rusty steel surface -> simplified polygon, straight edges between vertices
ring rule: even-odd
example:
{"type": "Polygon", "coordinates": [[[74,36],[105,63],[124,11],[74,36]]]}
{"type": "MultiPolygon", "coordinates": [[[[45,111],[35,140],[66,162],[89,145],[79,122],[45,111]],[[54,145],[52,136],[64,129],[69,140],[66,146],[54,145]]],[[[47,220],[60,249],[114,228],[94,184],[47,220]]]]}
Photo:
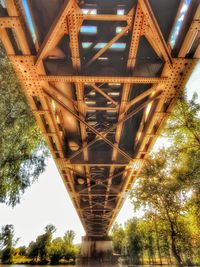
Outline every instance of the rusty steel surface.
{"type": "Polygon", "coordinates": [[[39,126],[45,138],[66,187],[88,236],[103,236],[107,235],[128,193],[141,170],[145,159],[156,140],[172,109],[177,98],[184,87],[200,56],[200,5],[199,0],[184,1],[176,0],[119,0],[115,1],[87,0],[78,1],[72,0],[1,0],[0,5],[0,38],[12,63],[39,126]],[[174,45],[170,46],[170,40],[174,26],[185,6],[188,2],[188,9],[184,17],[182,26],[174,45]]]}

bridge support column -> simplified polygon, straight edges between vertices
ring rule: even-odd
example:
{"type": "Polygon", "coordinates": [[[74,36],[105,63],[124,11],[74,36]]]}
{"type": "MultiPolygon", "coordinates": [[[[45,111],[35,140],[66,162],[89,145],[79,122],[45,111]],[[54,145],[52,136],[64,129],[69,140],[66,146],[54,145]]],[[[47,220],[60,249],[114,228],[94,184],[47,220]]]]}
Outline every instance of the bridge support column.
{"type": "Polygon", "coordinates": [[[112,240],[111,237],[107,236],[100,237],[90,236],[85,236],[83,237],[82,238],[81,251],[81,255],[80,259],[81,261],[88,260],[93,260],[101,262],[105,261],[112,262],[113,262],[114,259],[113,254],[112,240]]]}

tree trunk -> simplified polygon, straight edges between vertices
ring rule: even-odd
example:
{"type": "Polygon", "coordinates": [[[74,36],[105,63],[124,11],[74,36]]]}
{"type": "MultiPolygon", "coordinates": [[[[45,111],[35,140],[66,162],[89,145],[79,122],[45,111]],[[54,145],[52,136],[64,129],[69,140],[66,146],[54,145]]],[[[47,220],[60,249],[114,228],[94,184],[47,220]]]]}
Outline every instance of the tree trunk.
{"type": "Polygon", "coordinates": [[[171,255],[170,246],[168,240],[167,238],[167,240],[168,254],[169,264],[172,265],[171,255]]]}
{"type": "Polygon", "coordinates": [[[177,247],[176,240],[176,234],[177,236],[175,229],[174,224],[171,218],[169,213],[168,208],[165,204],[162,198],[160,198],[161,202],[166,213],[167,218],[169,222],[170,228],[170,232],[172,233],[170,233],[172,249],[172,252],[177,262],[178,266],[184,266],[180,253],[177,247]]]}
{"type": "Polygon", "coordinates": [[[160,261],[161,266],[162,264],[162,259],[161,254],[159,241],[158,237],[158,233],[157,224],[155,219],[153,215],[154,226],[155,226],[156,239],[156,243],[159,257],[160,261]]]}
{"type": "Polygon", "coordinates": [[[183,262],[182,261],[181,257],[176,245],[176,236],[174,231],[172,229],[171,233],[172,249],[173,254],[179,266],[184,266],[183,262]]]}
{"type": "Polygon", "coordinates": [[[167,216],[169,221],[171,233],[171,240],[172,248],[172,252],[176,260],[178,265],[180,266],[184,266],[180,253],[177,247],[176,240],[176,232],[174,228],[174,225],[170,217],[168,210],[166,209],[167,216]]]}

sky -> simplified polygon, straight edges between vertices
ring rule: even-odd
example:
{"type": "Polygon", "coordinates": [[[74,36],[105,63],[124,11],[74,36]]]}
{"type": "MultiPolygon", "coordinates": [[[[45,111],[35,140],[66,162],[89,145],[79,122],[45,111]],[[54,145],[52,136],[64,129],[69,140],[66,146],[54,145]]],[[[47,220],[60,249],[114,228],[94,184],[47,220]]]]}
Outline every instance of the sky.
{"type": "MultiPolygon", "coordinates": [[[[78,216],[74,208],[71,200],[69,196],[52,158],[49,158],[47,166],[45,171],[33,185],[26,191],[21,200],[21,203],[12,208],[4,204],[0,204],[0,226],[7,224],[13,224],[15,228],[15,237],[20,237],[18,244],[18,246],[23,245],[28,245],[30,241],[35,240],[37,236],[44,232],[44,227],[48,224],[56,225],[57,231],[54,237],[59,236],[63,236],[64,232],[68,230],[74,230],[76,234],[75,240],[76,244],[81,242],[81,238],[84,234],[84,230],[81,224],[78,216]]],[[[200,97],[200,61],[196,68],[186,86],[188,96],[190,99],[195,90],[200,97]]],[[[136,215],[140,215],[134,213],[133,206],[127,198],[116,220],[119,223],[123,225],[127,220],[136,215]]],[[[156,149],[164,144],[165,141],[161,139],[155,143],[154,149],[156,149]]]]}
{"type": "MultiPolygon", "coordinates": [[[[18,245],[28,245],[31,240],[35,240],[38,235],[43,233],[44,228],[47,224],[51,224],[55,225],[57,229],[56,236],[63,236],[65,231],[71,229],[75,231],[76,235],[75,242],[80,244],[81,238],[84,234],[84,230],[70,198],[65,188],[54,162],[52,158],[49,158],[46,170],[39,178],[25,193],[22,198],[20,204],[13,208],[5,205],[6,204],[0,204],[0,226],[7,224],[13,224],[15,227],[15,236],[20,238],[18,245]]],[[[133,208],[129,201],[126,202],[118,217],[117,221],[122,224],[129,218],[133,217],[133,208]]]]}

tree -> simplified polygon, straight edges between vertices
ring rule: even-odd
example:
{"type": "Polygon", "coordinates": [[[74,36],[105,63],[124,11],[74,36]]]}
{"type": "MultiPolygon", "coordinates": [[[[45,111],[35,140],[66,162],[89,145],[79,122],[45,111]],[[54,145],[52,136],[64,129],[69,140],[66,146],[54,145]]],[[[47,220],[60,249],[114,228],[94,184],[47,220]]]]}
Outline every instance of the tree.
{"type": "Polygon", "coordinates": [[[26,256],[26,246],[20,246],[18,249],[19,253],[17,253],[21,256],[26,256]]]}
{"type": "Polygon", "coordinates": [[[63,239],[66,245],[72,245],[73,243],[74,237],[75,239],[75,234],[73,230],[69,230],[65,232],[63,239]]]}
{"type": "Polygon", "coordinates": [[[32,259],[33,262],[37,262],[38,260],[39,254],[39,250],[37,242],[31,241],[27,249],[27,256],[31,259],[32,259]]]}
{"type": "Polygon", "coordinates": [[[63,258],[65,254],[64,247],[64,243],[62,238],[58,237],[59,238],[54,239],[50,245],[49,248],[49,252],[50,260],[51,264],[59,264],[59,261],[63,258]]]}
{"type": "Polygon", "coordinates": [[[75,235],[74,231],[70,230],[68,230],[65,234],[63,238],[58,237],[52,241],[49,247],[49,251],[50,259],[52,264],[58,264],[61,259],[64,259],[68,261],[71,260],[75,260],[75,258],[78,252],[78,248],[73,244],[73,242],[75,235]]]}
{"type": "Polygon", "coordinates": [[[111,233],[112,238],[113,246],[115,252],[121,255],[124,253],[123,248],[124,250],[125,234],[123,227],[117,223],[116,222],[113,226],[111,233]]]}
{"type": "MultiPolygon", "coordinates": [[[[200,106],[196,101],[198,96],[194,95],[191,101],[187,101],[186,96],[181,96],[171,117],[164,132],[165,137],[167,135],[171,143],[170,147],[166,149],[162,149],[145,160],[145,164],[140,178],[131,195],[133,201],[136,208],[145,207],[146,212],[150,211],[154,214],[159,215],[160,221],[161,229],[165,229],[165,233],[170,236],[172,252],[179,265],[183,265],[183,259],[186,263],[186,258],[192,254],[190,248],[192,245],[190,238],[191,233],[186,222],[188,210],[188,205],[193,206],[198,221],[199,216],[200,198],[199,180],[200,170],[200,106]],[[187,245],[185,240],[188,240],[187,245]]],[[[164,247],[161,249],[159,241],[157,244],[160,256],[164,247]]],[[[163,230],[161,235],[165,236],[163,230]]],[[[159,225],[154,226],[158,228],[159,225]]]]}
{"type": "Polygon", "coordinates": [[[45,169],[45,160],[48,154],[48,152],[43,140],[42,136],[35,122],[34,118],[23,93],[20,85],[12,68],[11,64],[6,56],[2,46],[0,43],[0,94],[1,98],[0,105],[0,147],[1,151],[0,156],[0,201],[13,206],[20,201],[20,198],[25,189],[30,186],[45,169]]]}
{"type": "Polygon", "coordinates": [[[63,241],[64,253],[64,257],[68,262],[71,258],[72,259],[74,260],[78,252],[77,246],[76,248],[73,244],[73,241],[75,237],[75,234],[73,230],[69,230],[64,234],[63,241]]]}
{"type": "Polygon", "coordinates": [[[138,230],[138,219],[136,218],[135,218],[128,220],[128,221],[125,227],[126,239],[127,245],[126,243],[128,254],[129,256],[132,264],[136,264],[136,265],[140,264],[140,260],[142,252],[142,247],[141,236],[138,230]]]}
{"type": "Polygon", "coordinates": [[[0,243],[2,248],[3,248],[1,253],[1,257],[2,263],[6,263],[7,264],[12,263],[14,252],[14,246],[18,240],[19,239],[15,240],[13,239],[14,237],[14,226],[12,225],[6,225],[2,227],[2,230],[0,236],[0,243]]]}
{"type": "Polygon", "coordinates": [[[146,160],[146,163],[142,174],[137,187],[132,191],[132,197],[135,201],[135,207],[137,208],[142,206],[142,205],[146,206],[146,209],[150,209],[154,211],[159,213],[162,218],[168,223],[170,233],[172,250],[173,254],[176,259],[178,264],[181,265],[184,263],[181,257],[180,249],[178,244],[178,240],[180,236],[180,233],[177,227],[178,222],[178,218],[184,210],[183,200],[183,194],[181,194],[181,185],[177,180],[174,174],[174,168],[177,168],[176,158],[174,158],[171,150],[162,149],[151,157],[146,160]]]}
{"type": "Polygon", "coordinates": [[[75,235],[74,231],[70,230],[68,230],[65,234],[63,238],[59,237],[52,240],[52,238],[53,234],[56,230],[54,226],[50,224],[45,227],[45,233],[37,237],[35,242],[31,242],[27,250],[27,255],[30,259],[31,258],[34,263],[40,262],[41,263],[46,263],[50,261],[51,264],[58,264],[61,259],[66,260],[68,261],[72,259],[73,259],[73,261],[78,253],[78,249],[73,243],[73,242],[75,235]]]}
{"type": "Polygon", "coordinates": [[[35,262],[37,262],[39,259],[41,263],[47,263],[49,259],[49,253],[50,245],[52,240],[52,236],[53,234],[56,230],[55,226],[52,225],[52,224],[45,226],[45,233],[37,237],[35,242],[32,241],[29,245],[28,249],[28,256],[35,262]]]}
{"type": "Polygon", "coordinates": [[[56,230],[55,226],[54,226],[50,224],[45,227],[45,232],[44,234],[37,237],[36,242],[36,243],[38,247],[38,252],[40,259],[41,262],[48,262],[49,251],[49,247],[51,243],[52,237],[53,234],[56,230]]]}
{"type": "Polygon", "coordinates": [[[178,101],[175,109],[171,116],[169,121],[164,131],[164,135],[169,137],[173,147],[173,150],[176,151],[176,155],[181,159],[181,169],[179,165],[178,170],[175,170],[177,174],[177,178],[180,182],[183,190],[187,191],[191,190],[193,192],[192,197],[190,202],[195,212],[197,222],[200,228],[199,216],[200,218],[200,189],[199,185],[200,169],[200,105],[198,102],[198,96],[195,92],[191,100],[187,100],[187,96],[182,95],[178,101]]]}

